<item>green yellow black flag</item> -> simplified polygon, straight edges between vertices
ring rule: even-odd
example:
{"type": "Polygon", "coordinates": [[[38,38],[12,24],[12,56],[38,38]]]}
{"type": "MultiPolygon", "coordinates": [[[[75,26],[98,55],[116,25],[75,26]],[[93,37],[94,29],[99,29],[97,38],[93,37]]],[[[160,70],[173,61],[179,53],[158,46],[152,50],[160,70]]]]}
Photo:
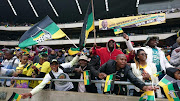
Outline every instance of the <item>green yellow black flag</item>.
{"type": "Polygon", "coordinates": [[[83,70],[84,83],[84,85],[90,85],[91,83],[90,71],[88,70],[84,71],[83,70]]]}
{"type": "Polygon", "coordinates": [[[113,74],[109,75],[107,75],[104,89],[104,92],[112,91],[114,89],[114,85],[115,75],[113,74]]]}
{"type": "Polygon", "coordinates": [[[80,39],[79,44],[80,50],[85,46],[87,38],[88,38],[89,32],[92,32],[90,31],[94,30],[94,24],[93,17],[92,8],[91,1],[88,6],[88,8],[86,12],[86,14],[84,20],[83,27],[82,27],[80,39]]]}
{"type": "Polygon", "coordinates": [[[37,23],[27,31],[23,34],[19,41],[19,47],[22,48],[29,46],[31,46],[47,40],[54,39],[58,39],[66,36],[66,35],[52,20],[49,16],[46,16],[44,19],[37,23]]]}
{"type": "Polygon", "coordinates": [[[21,97],[22,96],[16,93],[14,91],[11,97],[10,97],[8,101],[20,101],[21,97]]]}

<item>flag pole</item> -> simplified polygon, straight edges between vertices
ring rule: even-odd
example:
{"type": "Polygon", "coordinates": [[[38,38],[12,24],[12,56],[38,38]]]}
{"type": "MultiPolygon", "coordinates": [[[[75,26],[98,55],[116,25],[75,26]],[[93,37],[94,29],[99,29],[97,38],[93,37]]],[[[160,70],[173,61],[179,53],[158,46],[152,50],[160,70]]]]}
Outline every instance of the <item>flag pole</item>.
{"type": "Polygon", "coordinates": [[[93,0],[91,0],[91,4],[92,8],[93,19],[94,31],[94,39],[96,45],[96,31],[94,21],[94,11],[93,0]]]}
{"type": "Polygon", "coordinates": [[[72,41],[66,34],[66,39],[67,37],[69,41],[70,40],[71,43],[77,48],[78,48],[72,41]]]}

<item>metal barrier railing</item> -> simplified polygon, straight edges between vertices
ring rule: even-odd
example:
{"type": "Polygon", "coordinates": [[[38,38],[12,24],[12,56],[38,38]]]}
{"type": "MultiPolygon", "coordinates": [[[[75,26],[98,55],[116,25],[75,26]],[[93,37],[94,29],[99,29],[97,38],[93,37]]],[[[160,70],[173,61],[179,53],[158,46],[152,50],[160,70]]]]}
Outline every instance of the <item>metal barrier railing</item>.
{"type": "MultiPolygon", "coordinates": [[[[8,77],[0,76],[0,79],[8,79],[21,80],[36,80],[34,81],[39,80],[43,80],[43,78],[33,78],[19,77],[8,77]]],[[[84,80],[78,79],[53,79],[50,81],[61,81],[74,82],[84,82],[84,80]]],[[[132,83],[123,81],[115,81],[114,84],[128,85],[134,85],[132,83]]],[[[105,80],[91,80],[92,83],[105,83],[105,80]]],[[[144,83],[147,85],[153,85],[150,83],[144,83]]],[[[155,83],[154,85],[156,85],[155,83]]]]}

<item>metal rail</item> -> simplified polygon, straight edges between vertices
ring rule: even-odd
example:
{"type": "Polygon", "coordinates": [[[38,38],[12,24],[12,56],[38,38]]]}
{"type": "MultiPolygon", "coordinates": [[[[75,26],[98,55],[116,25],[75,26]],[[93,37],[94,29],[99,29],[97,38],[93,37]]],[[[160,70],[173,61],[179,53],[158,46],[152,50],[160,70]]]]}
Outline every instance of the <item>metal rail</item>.
{"type": "MultiPolygon", "coordinates": [[[[8,79],[21,80],[36,80],[34,81],[39,80],[43,80],[43,78],[33,78],[19,77],[10,77],[0,76],[0,79],[8,79]]],[[[76,79],[53,79],[50,81],[61,81],[74,82],[84,82],[84,80],[76,79]]],[[[114,84],[128,85],[134,85],[132,83],[123,81],[115,81],[114,84]]],[[[91,80],[92,83],[105,83],[105,80],[91,80]]],[[[153,85],[150,83],[144,83],[147,85],[153,85]]],[[[156,85],[155,83],[154,85],[156,85]]]]}

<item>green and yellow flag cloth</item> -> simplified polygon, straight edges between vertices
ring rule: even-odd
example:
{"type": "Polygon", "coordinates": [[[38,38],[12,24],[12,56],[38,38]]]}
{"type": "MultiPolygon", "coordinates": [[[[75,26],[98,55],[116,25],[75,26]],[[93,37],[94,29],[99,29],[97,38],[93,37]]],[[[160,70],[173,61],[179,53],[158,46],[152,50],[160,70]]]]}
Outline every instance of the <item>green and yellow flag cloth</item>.
{"type": "Polygon", "coordinates": [[[66,36],[66,35],[52,20],[49,16],[46,16],[44,19],[37,23],[33,26],[27,31],[22,35],[19,41],[19,45],[18,45],[20,48],[24,48],[25,47],[34,45],[47,40],[54,39],[58,39],[66,36]]]}
{"type": "Polygon", "coordinates": [[[175,82],[177,81],[173,78],[167,75],[166,75],[159,81],[158,85],[162,86],[161,87],[165,86],[174,82],[175,82]]]}
{"type": "Polygon", "coordinates": [[[116,43],[117,47],[120,48],[120,43],[116,43]]]}
{"type": "Polygon", "coordinates": [[[70,55],[74,55],[80,52],[79,49],[80,48],[70,48],[68,51],[69,56],[70,55]]]}
{"type": "Polygon", "coordinates": [[[143,93],[140,98],[139,101],[155,101],[155,96],[154,91],[147,91],[143,93]]]}
{"type": "Polygon", "coordinates": [[[170,83],[170,84],[163,86],[163,91],[164,89],[165,94],[169,101],[180,101],[180,91],[178,85],[177,87],[177,83],[170,83]]]}
{"type": "Polygon", "coordinates": [[[113,28],[115,36],[116,35],[124,32],[120,26],[117,26],[113,28]]]}
{"type": "Polygon", "coordinates": [[[164,71],[160,71],[155,74],[153,74],[153,76],[157,77],[163,74],[164,71]]]}
{"type": "Polygon", "coordinates": [[[111,91],[113,89],[115,77],[114,74],[110,74],[112,75],[107,75],[105,84],[104,91],[105,92],[111,91]]]}
{"type": "Polygon", "coordinates": [[[177,37],[179,37],[180,35],[179,36],[180,31],[180,29],[177,33],[177,37]]]}
{"type": "Polygon", "coordinates": [[[16,93],[14,91],[11,97],[10,97],[8,101],[20,101],[21,97],[22,96],[16,93]]]}
{"type": "Polygon", "coordinates": [[[90,71],[88,70],[84,71],[83,70],[84,83],[84,85],[90,85],[91,84],[91,80],[90,71]]]}
{"type": "Polygon", "coordinates": [[[86,14],[84,20],[83,27],[82,27],[80,39],[79,44],[80,50],[82,50],[86,43],[86,41],[90,32],[94,30],[95,27],[94,26],[93,16],[92,9],[91,0],[88,6],[88,10],[87,8],[86,14]]]}

